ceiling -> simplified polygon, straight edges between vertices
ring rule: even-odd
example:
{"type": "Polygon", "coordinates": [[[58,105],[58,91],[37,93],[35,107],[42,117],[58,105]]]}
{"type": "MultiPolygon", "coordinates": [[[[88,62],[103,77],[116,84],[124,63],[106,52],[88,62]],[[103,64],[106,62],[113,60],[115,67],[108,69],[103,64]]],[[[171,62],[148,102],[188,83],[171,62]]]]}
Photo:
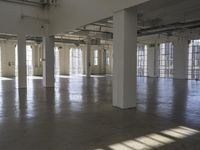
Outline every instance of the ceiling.
{"type": "MultiPolygon", "coordinates": [[[[198,0],[150,0],[150,1],[140,5],[132,9],[137,9],[138,13],[138,36],[152,35],[157,34],[163,35],[172,36],[180,32],[190,31],[194,30],[200,34],[200,1],[198,0]]],[[[111,17],[83,26],[65,34],[60,34],[55,36],[58,41],[62,42],[83,43],[89,38],[96,40],[97,44],[100,44],[106,41],[110,42],[113,38],[113,18],[111,17]]],[[[39,0],[11,0],[14,1],[19,1],[29,3],[36,3],[43,6],[43,2],[39,0]]],[[[12,1],[10,0],[4,0],[7,1],[12,1]]]]}
{"type": "MultiPolygon", "coordinates": [[[[163,34],[168,36],[172,36],[180,32],[193,31],[197,32],[200,27],[200,1],[198,0],[152,0],[140,5],[132,9],[137,9],[138,13],[138,36],[141,36],[157,34],[163,34]]],[[[113,18],[108,18],[103,20],[92,23],[79,28],[66,34],[66,35],[77,36],[83,38],[87,38],[88,36],[94,38],[99,38],[103,40],[112,40],[113,36],[113,18]]],[[[200,29],[199,32],[200,34],[200,29]]]]}
{"type": "Polygon", "coordinates": [[[0,0],[1,1],[10,3],[14,3],[23,5],[27,5],[31,6],[42,7],[47,6],[51,3],[50,2],[49,0],[0,0]]]}

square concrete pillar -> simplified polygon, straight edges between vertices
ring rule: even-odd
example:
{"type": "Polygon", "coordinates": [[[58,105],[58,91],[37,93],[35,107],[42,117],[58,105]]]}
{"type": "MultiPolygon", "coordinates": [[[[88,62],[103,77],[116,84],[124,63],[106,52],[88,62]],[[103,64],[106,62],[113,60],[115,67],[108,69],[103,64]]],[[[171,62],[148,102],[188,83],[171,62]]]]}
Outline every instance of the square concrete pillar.
{"type": "Polygon", "coordinates": [[[157,67],[156,69],[157,65],[157,61],[160,59],[158,59],[156,53],[157,55],[156,51],[156,47],[153,43],[152,45],[148,45],[147,50],[147,76],[150,77],[156,77],[157,75],[157,67]]]}
{"type": "Polygon", "coordinates": [[[17,37],[17,41],[18,51],[17,55],[18,59],[18,88],[26,88],[27,86],[27,75],[26,60],[26,36],[22,34],[19,34],[17,37]]]}
{"type": "Polygon", "coordinates": [[[155,75],[156,77],[160,77],[160,43],[156,42],[155,45],[155,75]]]}
{"type": "Polygon", "coordinates": [[[33,71],[33,75],[36,76],[42,76],[42,64],[41,60],[42,56],[42,48],[41,44],[35,44],[37,43],[33,44],[32,45],[32,51],[33,49],[32,53],[32,57],[33,71]]]}
{"type": "Polygon", "coordinates": [[[121,10],[123,11],[116,12],[114,15],[114,47],[113,54],[114,52],[113,73],[113,106],[123,109],[132,108],[136,107],[136,77],[137,69],[136,71],[137,65],[137,16],[136,11],[128,10],[121,10]]]}
{"type": "Polygon", "coordinates": [[[188,53],[189,45],[188,40],[183,38],[181,38],[177,39],[174,43],[174,78],[179,79],[187,79],[187,74],[188,68],[187,70],[188,64],[188,53]]]}
{"type": "Polygon", "coordinates": [[[43,86],[46,87],[54,87],[54,80],[55,82],[54,73],[55,68],[54,65],[55,60],[54,51],[54,36],[50,36],[48,37],[44,37],[43,40],[43,58],[44,56],[43,61],[43,86]]]}
{"type": "Polygon", "coordinates": [[[90,77],[91,75],[91,58],[90,60],[91,56],[91,47],[90,43],[91,43],[90,39],[88,39],[87,44],[86,57],[86,77],[90,77]]]}
{"type": "Polygon", "coordinates": [[[69,75],[70,61],[70,55],[69,57],[70,53],[70,47],[68,46],[63,45],[62,48],[59,49],[59,57],[60,61],[59,59],[60,69],[60,75],[69,75]]]}

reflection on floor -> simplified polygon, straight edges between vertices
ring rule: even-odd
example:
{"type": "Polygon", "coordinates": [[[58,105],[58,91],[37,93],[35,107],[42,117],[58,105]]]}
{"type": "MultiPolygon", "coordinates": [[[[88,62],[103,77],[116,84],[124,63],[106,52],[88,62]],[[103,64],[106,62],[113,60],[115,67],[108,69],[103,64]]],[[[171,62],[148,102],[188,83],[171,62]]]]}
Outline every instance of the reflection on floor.
{"type": "Polygon", "coordinates": [[[200,150],[200,144],[199,142],[200,136],[199,132],[200,128],[200,113],[199,109],[200,105],[200,82],[183,80],[160,79],[154,78],[138,78],[137,88],[138,98],[138,105],[137,109],[121,110],[112,107],[112,77],[102,77],[94,76],[89,79],[83,76],[71,77],[56,77],[55,88],[43,88],[41,77],[28,78],[28,89],[16,89],[17,80],[0,80],[0,149],[5,150],[154,150],[200,150]]]}

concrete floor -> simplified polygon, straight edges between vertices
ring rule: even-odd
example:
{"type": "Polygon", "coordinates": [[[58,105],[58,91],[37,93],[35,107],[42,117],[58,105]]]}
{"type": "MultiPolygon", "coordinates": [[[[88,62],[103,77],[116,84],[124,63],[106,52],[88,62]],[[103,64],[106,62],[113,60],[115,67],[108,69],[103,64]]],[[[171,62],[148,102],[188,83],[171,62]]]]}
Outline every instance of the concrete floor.
{"type": "Polygon", "coordinates": [[[15,80],[9,80],[5,78],[0,81],[0,150],[152,150],[200,150],[200,136],[199,132],[200,128],[200,82],[193,81],[179,80],[144,78],[138,78],[138,105],[137,109],[122,110],[112,107],[112,90],[111,77],[93,77],[90,79],[83,77],[70,78],[64,76],[56,79],[56,88],[42,88],[42,82],[40,78],[28,79],[28,89],[15,89],[15,80]]]}

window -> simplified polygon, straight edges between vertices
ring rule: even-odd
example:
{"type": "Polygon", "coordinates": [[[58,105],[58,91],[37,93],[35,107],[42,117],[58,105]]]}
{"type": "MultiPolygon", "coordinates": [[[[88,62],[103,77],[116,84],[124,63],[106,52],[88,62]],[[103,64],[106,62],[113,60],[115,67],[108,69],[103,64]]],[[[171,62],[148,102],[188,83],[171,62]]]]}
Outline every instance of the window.
{"type": "Polygon", "coordinates": [[[108,50],[106,50],[106,62],[107,66],[110,66],[110,51],[108,50]]]}
{"type": "Polygon", "coordinates": [[[59,75],[60,68],[59,61],[60,60],[59,57],[59,48],[57,47],[54,48],[55,58],[55,75],[59,75]]]}
{"type": "Polygon", "coordinates": [[[170,41],[170,43],[164,43],[160,44],[160,62],[159,60],[160,64],[160,77],[169,77],[167,78],[173,77],[173,45],[170,41]]]}
{"type": "Polygon", "coordinates": [[[147,46],[145,45],[138,45],[137,50],[137,76],[147,76],[147,46]]]}
{"type": "Polygon", "coordinates": [[[70,51],[70,74],[77,75],[83,74],[83,60],[82,49],[78,48],[71,48],[70,51]]]}
{"type": "Polygon", "coordinates": [[[191,79],[200,79],[200,40],[191,40],[189,47],[188,63],[188,78],[191,79]]]}
{"type": "Polygon", "coordinates": [[[33,75],[33,71],[32,58],[32,49],[31,45],[27,45],[26,48],[26,58],[27,72],[28,77],[29,76],[33,75]]]}
{"type": "Polygon", "coordinates": [[[97,66],[98,64],[98,50],[94,50],[94,65],[97,66]]]}
{"type": "Polygon", "coordinates": [[[17,78],[18,74],[18,47],[19,46],[15,45],[15,75],[17,78]]]}
{"type": "Polygon", "coordinates": [[[0,76],[2,76],[2,72],[1,74],[2,70],[1,67],[2,69],[2,67],[1,54],[1,46],[0,49],[0,76]]]}

